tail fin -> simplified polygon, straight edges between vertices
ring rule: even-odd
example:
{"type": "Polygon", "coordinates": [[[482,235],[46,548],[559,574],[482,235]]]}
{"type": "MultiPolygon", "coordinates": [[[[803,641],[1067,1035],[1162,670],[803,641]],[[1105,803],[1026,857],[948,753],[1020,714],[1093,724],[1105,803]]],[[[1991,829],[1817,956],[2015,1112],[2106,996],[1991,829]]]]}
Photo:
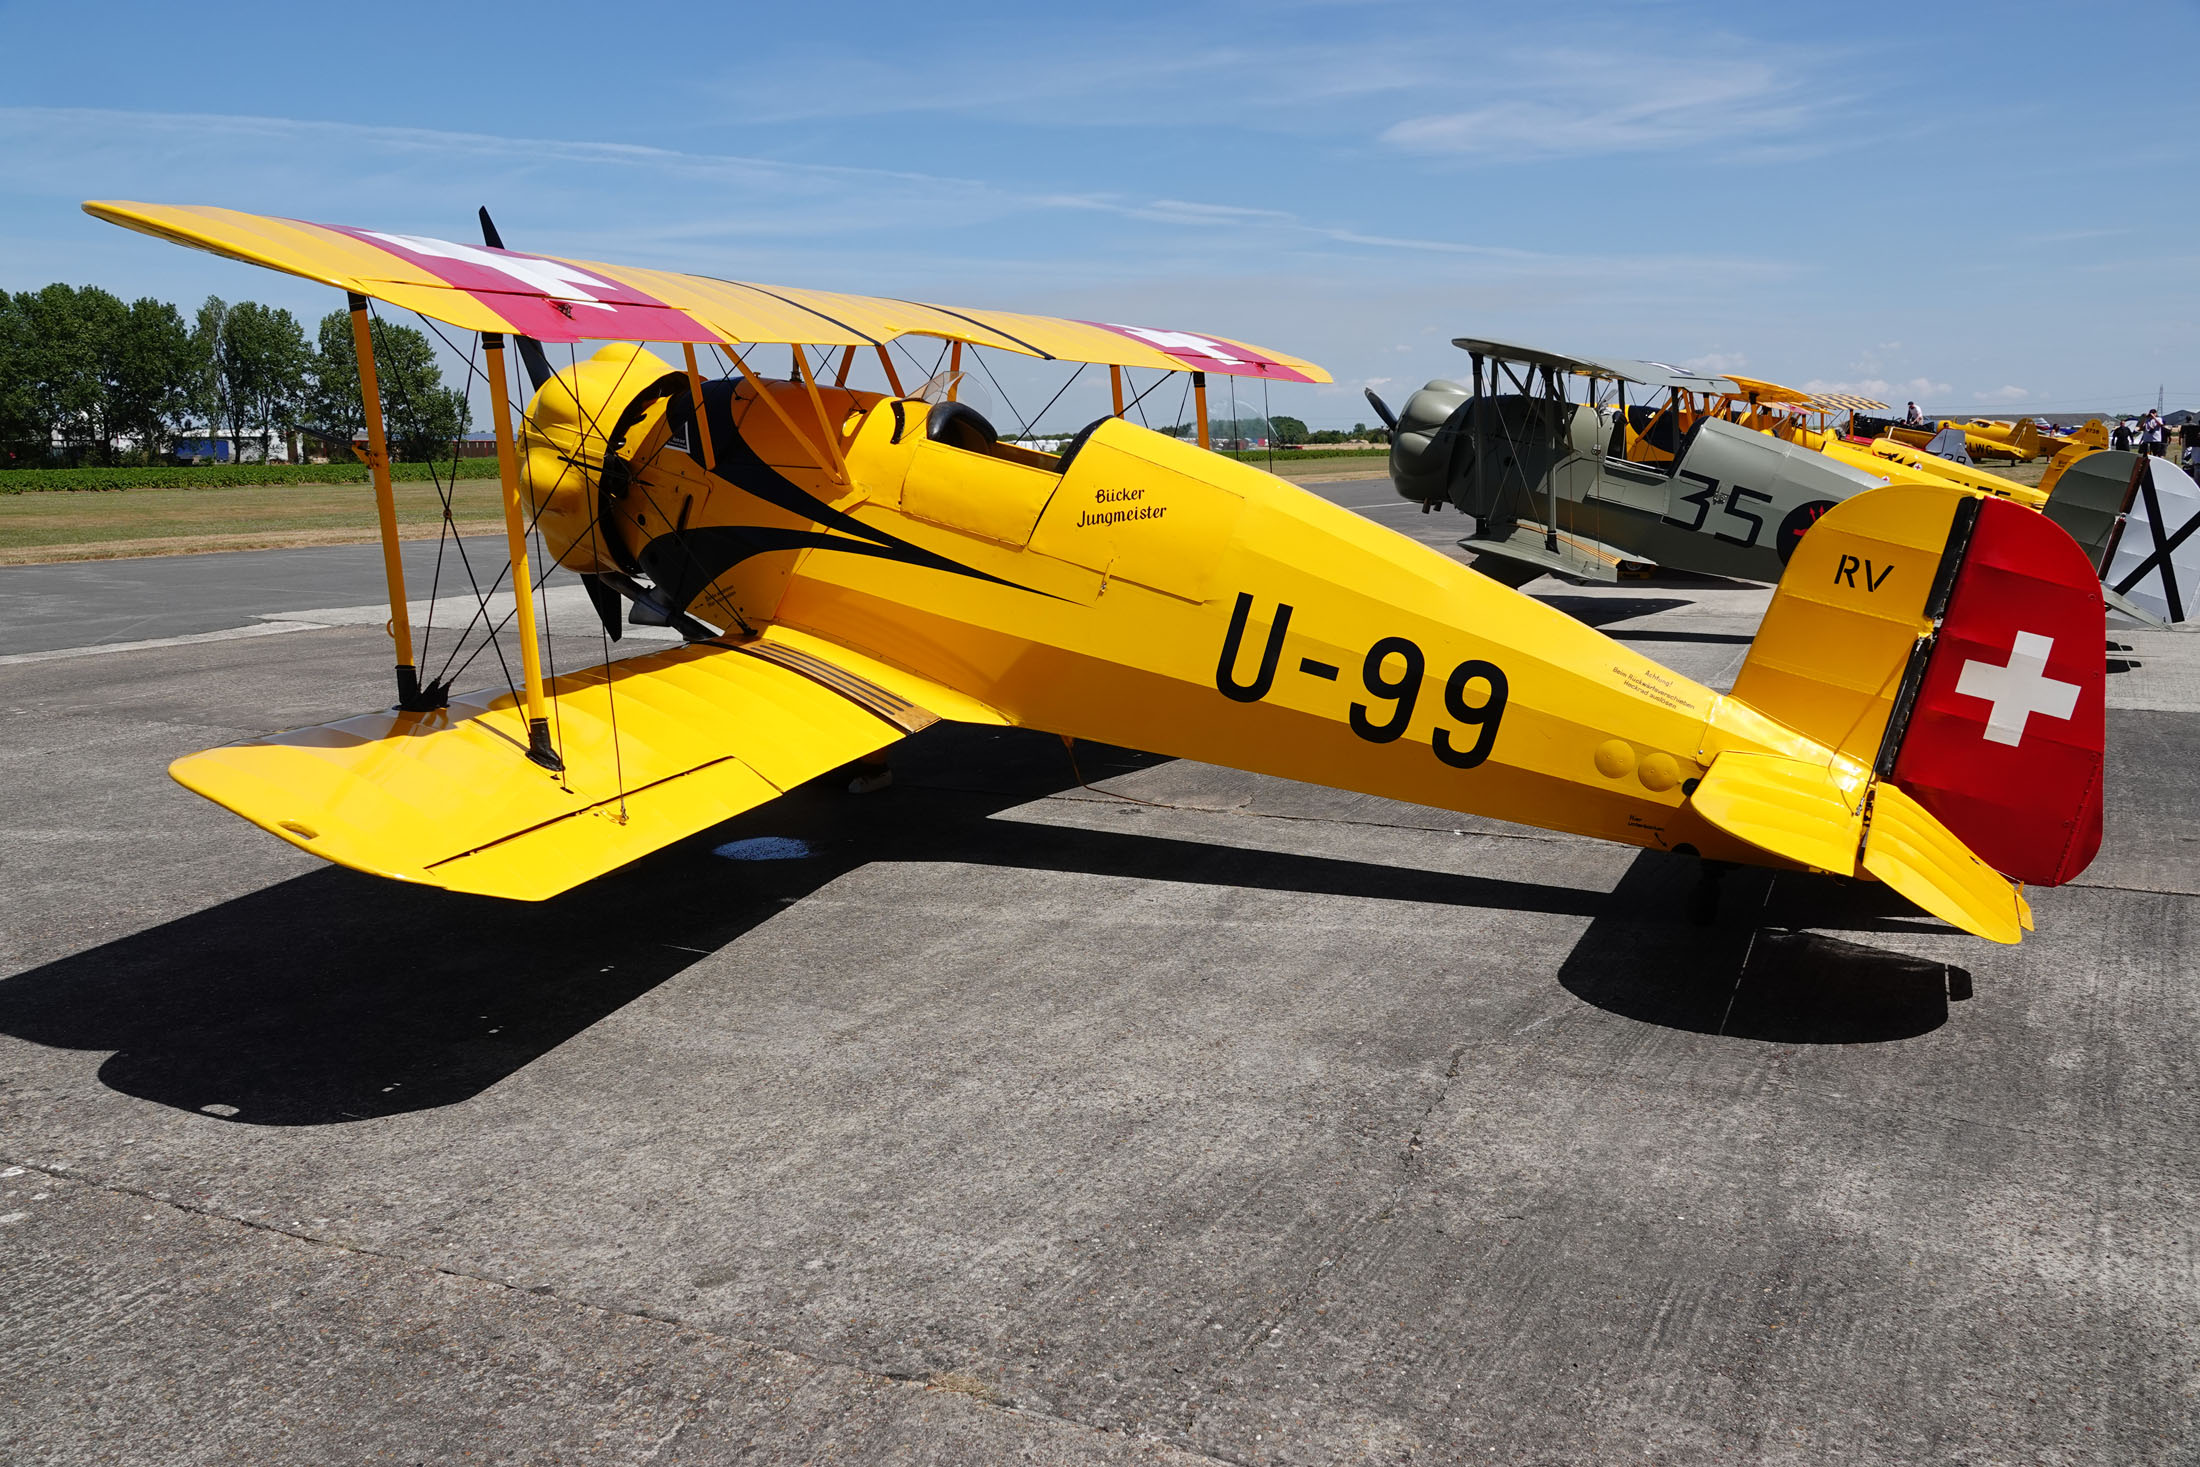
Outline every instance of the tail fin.
{"type": "MultiPolygon", "coordinates": [[[[1939,829],[2008,879],[2044,886],[2067,882],[2085,868],[2099,847],[2105,718],[2105,619],[2098,583],[2086,553],[2047,517],[2002,499],[1949,488],[1903,485],[1861,494],[1826,511],[1799,543],[1734,688],[1734,697],[1868,767],[1879,789],[1891,785],[1907,799],[1886,801],[1886,813],[1905,829],[1899,843],[1914,853],[1933,850],[1939,829]]],[[[1867,838],[1864,866],[1879,875],[1877,834],[1867,838]]],[[[1913,883],[1933,861],[1912,860],[1913,883]]],[[[1891,827],[1883,857],[1896,860],[1891,827]]]]}

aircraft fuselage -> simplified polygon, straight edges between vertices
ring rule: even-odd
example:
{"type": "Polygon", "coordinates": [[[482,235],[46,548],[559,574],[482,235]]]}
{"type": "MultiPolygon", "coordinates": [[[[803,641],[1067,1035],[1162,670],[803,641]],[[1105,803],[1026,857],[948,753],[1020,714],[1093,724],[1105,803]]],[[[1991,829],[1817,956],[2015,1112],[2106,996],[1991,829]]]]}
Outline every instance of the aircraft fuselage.
{"type": "MultiPolygon", "coordinates": [[[[1716,752],[1739,747],[1837,763],[1832,752],[1447,557],[1264,473],[1117,419],[1105,419],[1062,459],[965,437],[965,447],[930,436],[927,403],[820,387],[827,421],[838,426],[846,482],[823,470],[747,383],[706,387],[717,473],[704,473],[677,391],[629,428],[620,493],[600,498],[585,436],[560,432],[544,389],[530,420],[531,478],[546,532],[573,569],[645,571],[678,609],[740,638],[772,626],[804,633],[954,689],[1011,724],[1621,842],[1762,863],[1767,854],[1711,827],[1685,801],[1716,752]]],[[[760,384],[814,440],[819,420],[800,384],[760,384]]],[[[604,381],[580,376],[586,417],[605,422],[617,408],[604,381]]]]}

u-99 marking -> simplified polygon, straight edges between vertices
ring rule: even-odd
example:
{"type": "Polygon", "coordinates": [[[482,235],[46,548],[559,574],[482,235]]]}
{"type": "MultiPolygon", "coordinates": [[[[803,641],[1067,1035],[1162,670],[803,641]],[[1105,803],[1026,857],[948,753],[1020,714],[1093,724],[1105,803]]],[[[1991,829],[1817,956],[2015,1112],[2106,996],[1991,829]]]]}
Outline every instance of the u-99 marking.
{"type": "MultiPolygon", "coordinates": [[[[1413,639],[1387,635],[1373,643],[1362,662],[1361,679],[1370,701],[1349,703],[1348,724],[1358,737],[1377,745],[1397,741],[1409,730],[1427,672],[1426,653],[1413,639]],[[1374,710],[1383,702],[1390,705],[1379,718],[1374,710]]],[[[1453,668],[1443,684],[1445,712],[1464,729],[1474,730],[1472,741],[1461,748],[1456,731],[1440,724],[1431,733],[1431,752],[1448,767],[1474,769],[1490,757],[1509,701],[1509,679],[1498,665],[1483,659],[1466,659],[1453,668]],[[1483,688],[1479,703],[1469,703],[1469,691],[1478,683],[1483,688]]],[[[1280,603],[1260,650],[1257,669],[1251,681],[1239,681],[1239,659],[1254,600],[1250,593],[1238,593],[1218,661],[1214,684],[1223,695],[1242,704],[1262,701],[1271,690],[1294,608],[1280,603]]],[[[1306,658],[1300,669],[1326,679],[1334,677],[1335,668],[1306,658]]]]}

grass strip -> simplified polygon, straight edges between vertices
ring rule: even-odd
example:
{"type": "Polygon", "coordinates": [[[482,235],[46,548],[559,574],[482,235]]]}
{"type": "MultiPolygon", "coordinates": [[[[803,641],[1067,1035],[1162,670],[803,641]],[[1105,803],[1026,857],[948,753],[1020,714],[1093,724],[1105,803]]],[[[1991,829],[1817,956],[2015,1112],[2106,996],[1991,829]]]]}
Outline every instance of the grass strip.
{"type": "MultiPolygon", "coordinates": [[[[214,489],[292,485],[367,483],[369,477],[363,463],[333,463],[318,465],[217,465],[132,468],[26,469],[0,472],[0,494],[214,489]]],[[[394,482],[432,483],[439,476],[443,481],[496,479],[498,468],[495,458],[472,458],[436,463],[396,463],[390,467],[394,482]]]]}
{"type": "MultiPolygon", "coordinates": [[[[238,486],[214,494],[200,490],[141,489],[122,494],[32,494],[0,498],[0,564],[369,540],[378,533],[374,496],[364,483],[238,486]]],[[[423,482],[399,482],[393,492],[401,534],[408,539],[435,535],[442,523],[443,503],[434,486],[423,482]]],[[[452,492],[452,514],[462,531],[501,527],[501,496],[495,479],[461,481],[452,492]]]]}

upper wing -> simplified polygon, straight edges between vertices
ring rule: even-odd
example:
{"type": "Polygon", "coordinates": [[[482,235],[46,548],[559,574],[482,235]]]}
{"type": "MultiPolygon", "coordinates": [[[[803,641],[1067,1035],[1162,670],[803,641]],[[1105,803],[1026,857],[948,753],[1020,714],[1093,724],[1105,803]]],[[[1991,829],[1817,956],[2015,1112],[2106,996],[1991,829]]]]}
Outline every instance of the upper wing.
{"type": "Polygon", "coordinates": [[[1868,413],[1885,411],[1889,404],[1858,395],[1831,392],[1814,394],[1799,404],[1810,409],[1868,413]]]}
{"type": "Polygon", "coordinates": [[[1729,374],[1729,378],[1746,395],[1755,397],[1760,403],[1808,406],[1813,400],[1813,393],[1760,379],[1729,374]]]}
{"type": "Polygon", "coordinates": [[[872,346],[906,335],[923,335],[1052,359],[1172,371],[1191,370],[1292,382],[1327,383],[1331,376],[1311,362],[1218,336],[737,282],[711,277],[522,253],[426,237],[304,222],[219,208],[95,200],[82,206],[93,216],[162,239],[319,281],[468,329],[516,333],[547,341],[614,340],[872,346]]]}
{"type": "Polygon", "coordinates": [[[773,637],[735,647],[694,644],[571,674],[549,684],[563,775],[530,763],[525,712],[509,694],[458,699],[430,714],[387,711],[224,746],[178,760],[170,772],[180,783],[313,854],[369,873],[472,893],[528,900],[547,898],[776,797],[798,784],[935,722],[937,714],[908,697],[917,693],[958,718],[998,721],[998,715],[924,681],[809,639],[773,637]]]}

